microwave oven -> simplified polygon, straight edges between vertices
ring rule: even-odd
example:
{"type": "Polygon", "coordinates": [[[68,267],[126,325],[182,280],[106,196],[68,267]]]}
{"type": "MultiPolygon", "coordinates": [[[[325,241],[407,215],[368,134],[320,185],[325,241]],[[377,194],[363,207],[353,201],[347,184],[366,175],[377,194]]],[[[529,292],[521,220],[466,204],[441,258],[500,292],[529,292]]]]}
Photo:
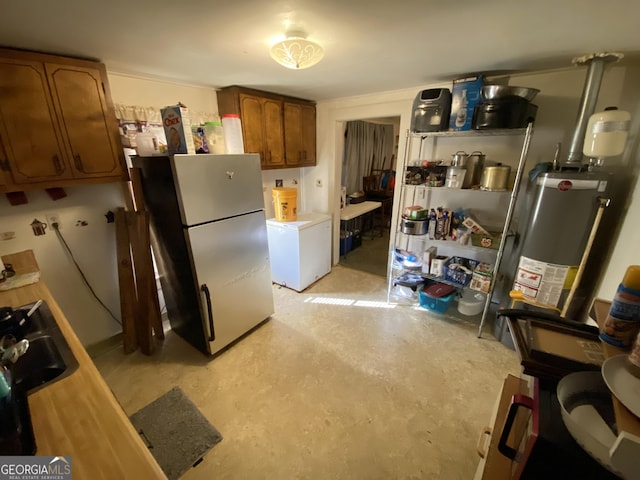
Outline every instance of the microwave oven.
{"type": "Polygon", "coordinates": [[[551,382],[541,382],[537,377],[529,377],[528,392],[513,395],[506,418],[499,437],[498,451],[511,460],[510,480],[561,480],[611,480],[620,478],[602,466],[578,445],[566,428],[561,416],[561,409],[556,393],[556,384],[551,382]]]}

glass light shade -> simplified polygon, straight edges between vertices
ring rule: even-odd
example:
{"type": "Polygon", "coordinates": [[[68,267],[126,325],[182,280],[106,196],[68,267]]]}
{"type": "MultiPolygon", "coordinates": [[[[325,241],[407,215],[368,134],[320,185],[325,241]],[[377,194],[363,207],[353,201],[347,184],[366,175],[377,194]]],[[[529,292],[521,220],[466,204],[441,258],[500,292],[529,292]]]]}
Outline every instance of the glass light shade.
{"type": "Polygon", "coordinates": [[[318,44],[312,41],[308,40],[303,36],[288,36],[286,39],[275,44],[271,48],[270,52],[271,56],[275,61],[284,66],[291,69],[302,69],[310,67],[316,64],[323,58],[324,54],[323,48],[318,44]]]}

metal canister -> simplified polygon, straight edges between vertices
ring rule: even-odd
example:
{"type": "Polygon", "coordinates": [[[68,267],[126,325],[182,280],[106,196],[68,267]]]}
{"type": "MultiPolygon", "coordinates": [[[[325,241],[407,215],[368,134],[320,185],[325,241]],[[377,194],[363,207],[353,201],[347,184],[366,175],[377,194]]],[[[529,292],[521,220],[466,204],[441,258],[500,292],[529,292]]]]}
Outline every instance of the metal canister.
{"type": "Polygon", "coordinates": [[[466,174],[464,179],[463,188],[470,188],[480,184],[482,172],[484,165],[485,155],[479,151],[473,151],[468,157],[466,161],[466,174]]]}

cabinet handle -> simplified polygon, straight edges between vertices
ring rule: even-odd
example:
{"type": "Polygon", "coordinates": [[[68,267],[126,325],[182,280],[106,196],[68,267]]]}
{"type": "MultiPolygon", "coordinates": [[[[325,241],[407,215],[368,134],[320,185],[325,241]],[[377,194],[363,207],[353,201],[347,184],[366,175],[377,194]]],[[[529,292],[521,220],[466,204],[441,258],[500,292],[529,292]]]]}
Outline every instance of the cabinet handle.
{"type": "Polygon", "coordinates": [[[303,160],[306,161],[307,159],[306,150],[303,150],[303,160]]]}
{"type": "Polygon", "coordinates": [[[201,289],[205,296],[207,307],[208,320],[210,329],[210,335],[208,341],[212,343],[215,339],[215,331],[213,319],[213,315],[211,301],[210,292],[206,284],[202,284],[201,289]]]}
{"type": "Polygon", "coordinates": [[[75,154],[74,157],[75,165],[78,170],[84,173],[83,165],[79,154],[75,154]]]}
{"type": "Polygon", "coordinates": [[[63,171],[62,165],[59,158],[57,154],[54,154],[52,158],[57,175],[58,174],[62,173],[63,171]]]}
{"type": "Polygon", "coordinates": [[[491,436],[492,430],[489,426],[485,426],[481,433],[477,446],[477,453],[481,458],[485,458],[487,453],[487,443],[483,441],[486,436],[491,436]]]}
{"type": "MultiPolygon", "coordinates": [[[[502,431],[498,445],[498,451],[508,458],[514,460],[518,453],[516,449],[507,445],[511,430],[515,421],[517,412],[520,407],[526,408],[532,411],[533,415],[534,405],[534,400],[530,397],[520,394],[512,395],[512,398],[505,423],[502,431]]],[[[515,439],[519,443],[521,439],[515,439]]]]}

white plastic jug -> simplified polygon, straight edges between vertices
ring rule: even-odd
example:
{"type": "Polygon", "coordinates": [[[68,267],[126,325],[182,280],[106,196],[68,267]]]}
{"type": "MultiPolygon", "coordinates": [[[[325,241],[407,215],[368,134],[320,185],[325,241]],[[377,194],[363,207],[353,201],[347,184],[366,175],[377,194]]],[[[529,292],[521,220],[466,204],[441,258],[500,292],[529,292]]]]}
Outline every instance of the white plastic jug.
{"type": "Polygon", "coordinates": [[[232,154],[243,154],[244,150],[241,120],[238,114],[226,114],[222,116],[222,122],[224,134],[225,153],[232,154]]]}

